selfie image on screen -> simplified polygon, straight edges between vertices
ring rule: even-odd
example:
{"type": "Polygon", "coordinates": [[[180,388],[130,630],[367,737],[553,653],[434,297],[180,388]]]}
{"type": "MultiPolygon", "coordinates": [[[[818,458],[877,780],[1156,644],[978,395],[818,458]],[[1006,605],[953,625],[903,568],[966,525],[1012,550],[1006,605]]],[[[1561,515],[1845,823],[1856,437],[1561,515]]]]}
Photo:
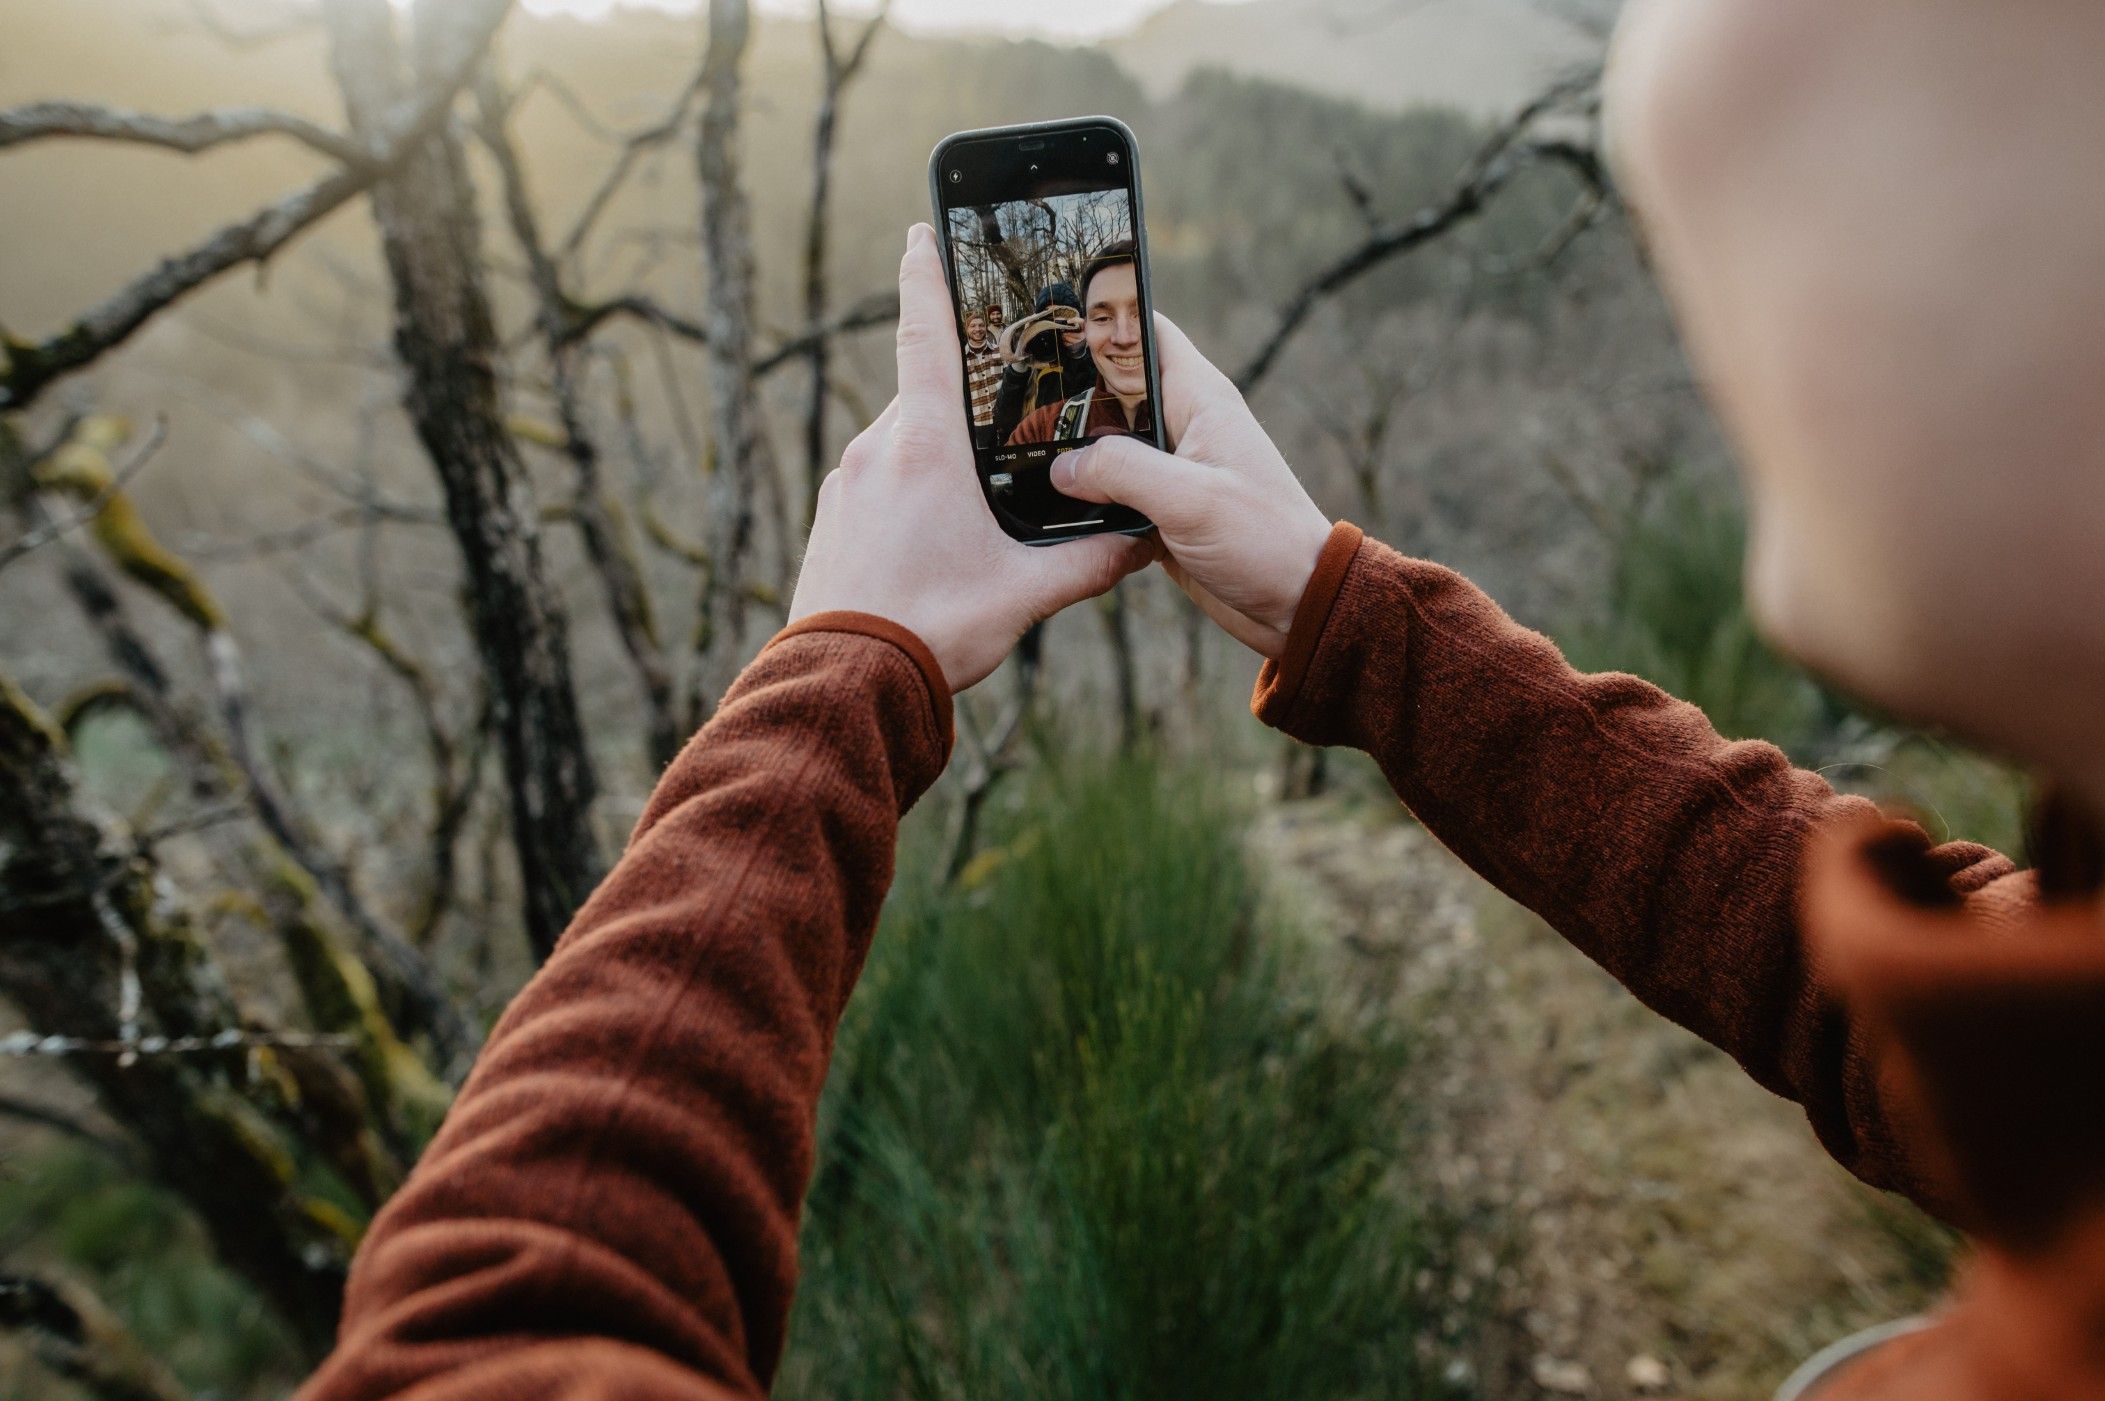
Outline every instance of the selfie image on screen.
{"type": "Polygon", "coordinates": [[[1043,471],[1056,452],[1106,435],[1153,433],[1145,326],[1128,191],[1121,188],[949,208],[946,216],[965,343],[965,359],[974,445],[989,461],[989,479],[997,501],[1043,471]]]}

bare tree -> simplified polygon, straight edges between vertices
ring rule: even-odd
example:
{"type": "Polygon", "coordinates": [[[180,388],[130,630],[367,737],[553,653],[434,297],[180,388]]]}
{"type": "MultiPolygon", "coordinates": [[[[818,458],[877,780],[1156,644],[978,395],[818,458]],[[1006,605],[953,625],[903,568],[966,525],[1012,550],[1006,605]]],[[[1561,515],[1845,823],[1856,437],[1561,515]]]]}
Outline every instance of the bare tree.
{"type": "Polygon", "coordinates": [[[525,169],[507,129],[513,103],[501,92],[493,72],[486,70],[478,86],[480,137],[497,165],[512,231],[524,254],[537,306],[536,318],[549,364],[562,450],[573,467],[573,490],[569,505],[588,557],[603,586],[617,637],[637,676],[644,698],[649,755],[655,767],[670,762],[681,740],[672,682],[647,590],[631,544],[615,515],[601,475],[601,451],[586,416],[581,378],[582,339],[570,334],[573,304],[557,257],[545,246],[528,188],[525,169]]]}
{"type": "MultiPolygon", "coordinates": [[[[394,292],[397,350],[406,370],[405,407],[439,477],[467,579],[470,625],[490,681],[494,717],[509,792],[529,941],[544,957],[605,868],[590,809],[597,786],[576,703],[563,609],[541,563],[537,521],[518,447],[504,425],[496,372],[499,348],[483,276],[479,226],[459,139],[443,125],[371,188],[394,292]]],[[[355,131],[378,131],[405,91],[480,55],[510,0],[425,0],[414,8],[406,54],[397,38],[389,0],[325,0],[332,61],[355,131]]]]}
{"type": "Polygon", "coordinates": [[[748,0],[710,0],[703,79],[704,101],[697,129],[697,168],[702,197],[702,244],[707,284],[707,357],[713,405],[708,533],[689,720],[696,724],[725,687],[742,648],[750,599],[741,582],[755,539],[756,494],[763,479],[776,480],[776,463],[758,395],[754,370],[755,284],[751,221],[737,156],[742,70],[752,24],[748,0]]]}
{"type": "MultiPolygon", "coordinates": [[[[877,33],[886,20],[891,0],[883,0],[844,54],[836,40],[826,0],[818,0],[816,22],[821,51],[822,91],[814,126],[812,188],[804,251],[804,309],[806,326],[815,329],[823,325],[828,303],[827,259],[830,228],[830,195],[836,131],[843,97],[866,60],[877,33]]],[[[829,402],[830,336],[813,336],[807,354],[810,378],[805,416],[805,467],[804,524],[807,529],[816,507],[819,485],[829,466],[825,428],[829,402]]]]}

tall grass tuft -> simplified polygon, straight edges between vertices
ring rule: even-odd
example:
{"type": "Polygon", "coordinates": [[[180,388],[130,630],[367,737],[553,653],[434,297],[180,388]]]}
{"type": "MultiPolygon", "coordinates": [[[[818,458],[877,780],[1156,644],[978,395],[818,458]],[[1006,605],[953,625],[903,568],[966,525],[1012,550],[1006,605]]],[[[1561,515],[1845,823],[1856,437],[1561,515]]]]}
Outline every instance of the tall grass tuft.
{"type": "Polygon", "coordinates": [[[974,889],[933,892],[909,868],[845,1026],[821,1121],[821,1157],[802,1242],[806,1267],[783,1395],[1072,1398],[1439,1396],[1446,1315],[1424,1297],[1446,1282],[1443,1226],[1403,1186],[1414,1130],[1405,1102],[1409,1046],[1393,1025],[1367,1025],[1283,931],[1263,924],[1236,838],[1237,812],[1211,782],[1134,765],[1041,773],[989,874],[974,889]]]}
{"type": "Polygon", "coordinates": [[[1766,738],[1802,757],[1825,738],[1823,731],[1841,712],[1802,669],[1775,651],[1758,634],[1746,607],[1743,576],[1747,531],[1743,512],[1726,491],[1682,475],[1669,480],[1646,511],[1625,523],[1615,542],[1606,613],[1565,630],[1561,639],[1574,665],[1585,671],[1618,670],[1638,675],[1702,709],[1727,738],[1766,738]]]}

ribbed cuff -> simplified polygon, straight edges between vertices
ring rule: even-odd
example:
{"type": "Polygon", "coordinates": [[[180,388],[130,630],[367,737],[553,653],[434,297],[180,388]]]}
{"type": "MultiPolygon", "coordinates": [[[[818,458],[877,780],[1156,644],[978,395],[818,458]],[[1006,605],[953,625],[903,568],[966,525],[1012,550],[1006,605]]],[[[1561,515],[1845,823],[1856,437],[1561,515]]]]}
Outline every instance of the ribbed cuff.
{"type": "Polygon", "coordinates": [[[1283,729],[1299,699],[1306,677],[1345,580],[1364,542],[1363,531],[1348,522],[1339,522],[1330,534],[1294,614],[1283,653],[1276,661],[1268,660],[1259,673],[1251,704],[1252,713],[1265,724],[1283,729]]]}
{"type": "Polygon", "coordinates": [[[836,610],[813,614],[782,629],[762,648],[763,652],[792,637],[813,633],[842,633],[866,636],[895,646],[912,661],[922,677],[942,746],[942,758],[946,763],[955,743],[953,699],[946,679],[931,650],[914,632],[887,618],[851,610],[836,610]]]}

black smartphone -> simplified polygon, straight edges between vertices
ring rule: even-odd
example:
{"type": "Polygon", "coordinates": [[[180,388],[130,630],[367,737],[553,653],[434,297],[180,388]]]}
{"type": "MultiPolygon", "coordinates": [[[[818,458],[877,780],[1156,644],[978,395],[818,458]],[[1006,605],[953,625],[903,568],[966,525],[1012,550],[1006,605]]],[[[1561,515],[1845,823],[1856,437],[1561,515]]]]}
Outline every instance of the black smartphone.
{"type": "Polygon", "coordinates": [[[1078,501],[1052,488],[1049,472],[1055,457],[1105,435],[1126,434],[1166,447],[1156,408],[1160,395],[1137,149],[1131,130],[1114,118],[1099,116],[956,133],[936,145],[930,164],[932,198],[965,360],[965,404],[982,488],[993,513],[1008,535],[1032,544],[1049,544],[1101,533],[1145,531],[1151,523],[1131,508],[1078,501]]]}

